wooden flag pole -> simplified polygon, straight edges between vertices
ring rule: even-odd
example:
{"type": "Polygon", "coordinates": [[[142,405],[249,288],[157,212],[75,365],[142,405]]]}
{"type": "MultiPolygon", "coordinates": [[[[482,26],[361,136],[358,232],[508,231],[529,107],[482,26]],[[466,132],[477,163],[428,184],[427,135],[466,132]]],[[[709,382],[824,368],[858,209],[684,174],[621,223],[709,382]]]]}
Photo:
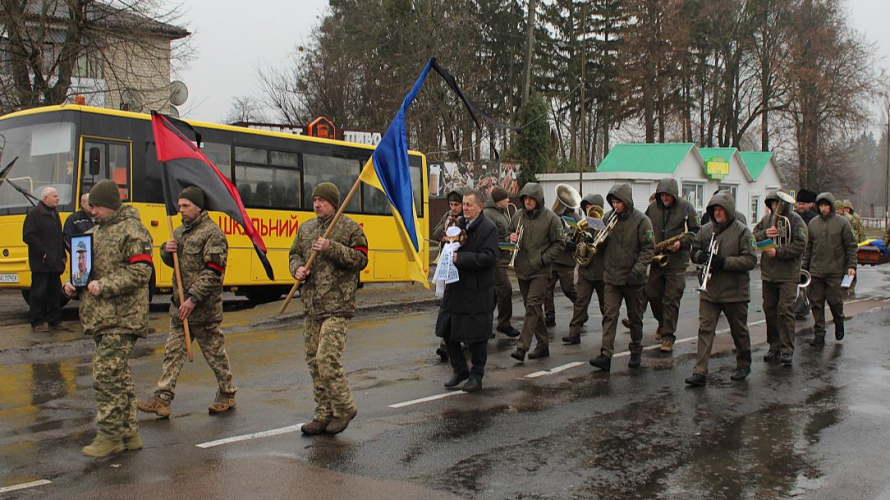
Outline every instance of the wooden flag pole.
{"type": "MultiPolygon", "coordinates": [[[[332,231],[338,222],[345,209],[357,191],[362,182],[359,177],[345,198],[341,201],[340,205],[331,222],[321,238],[328,239],[332,231]]],[[[297,280],[279,310],[279,314],[283,314],[296,292],[303,283],[303,281],[297,280]]],[[[306,271],[310,270],[316,258],[318,251],[314,249],[305,265],[306,271]]]]}
{"type": "MultiPolygon", "coordinates": [[[[172,252],[173,257],[175,274],[178,288],[178,293],[180,300],[180,305],[184,304],[184,295],[178,256],[178,249],[176,252],[172,252]]],[[[194,357],[191,346],[191,339],[188,322],[187,318],[183,320],[184,332],[188,362],[193,362],[194,357]]],[[[168,215],[167,217],[169,230],[171,235],[171,239],[173,238],[174,232],[172,216],[168,215]]]]}

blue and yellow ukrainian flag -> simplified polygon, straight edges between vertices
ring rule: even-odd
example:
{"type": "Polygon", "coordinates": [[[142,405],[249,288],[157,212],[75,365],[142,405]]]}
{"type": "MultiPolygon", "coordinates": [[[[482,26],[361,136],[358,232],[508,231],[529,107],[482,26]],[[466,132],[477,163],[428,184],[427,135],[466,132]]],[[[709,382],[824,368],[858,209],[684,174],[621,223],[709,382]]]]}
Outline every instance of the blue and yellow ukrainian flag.
{"type": "Polygon", "coordinates": [[[409,164],[405,117],[407,111],[423,84],[431,68],[432,59],[426,66],[410,92],[405,98],[400,109],[386,131],[372,156],[363,168],[360,179],[367,184],[383,192],[390,203],[402,245],[409,260],[414,265],[409,265],[409,275],[412,280],[422,283],[429,289],[429,284],[420,254],[423,249],[423,239],[419,237],[419,223],[414,201],[409,164]]]}

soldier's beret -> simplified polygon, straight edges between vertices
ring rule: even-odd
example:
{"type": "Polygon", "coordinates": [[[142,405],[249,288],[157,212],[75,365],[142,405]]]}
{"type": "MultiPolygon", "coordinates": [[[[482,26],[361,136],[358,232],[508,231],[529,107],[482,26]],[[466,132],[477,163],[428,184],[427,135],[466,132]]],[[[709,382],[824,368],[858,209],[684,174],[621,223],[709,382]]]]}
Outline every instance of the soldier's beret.
{"type": "Polygon", "coordinates": [[[117,185],[113,180],[107,179],[103,179],[93,186],[89,193],[89,204],[92,206],[100,206],[115,210],[121,207],[122,203],[119,189],[117,185]]]}
{"type": "Polygon", "coordinates": [[[339,190],[335,184],[328,182],[322,182],[315,187],[312,194],[313,198],[317,196],[327,201],[336,208],[339,208],[340,200],[340,194],[339,190]]]}
{"type": "Polygon", "coordinates": [[[203,191],[199,188],[194,186],[190,186],[183,189],[180,193],[178,197],[180,199],[186,199],[188,200],[202,210],[204,209],[205,203],[205,195],[203,191]]]}

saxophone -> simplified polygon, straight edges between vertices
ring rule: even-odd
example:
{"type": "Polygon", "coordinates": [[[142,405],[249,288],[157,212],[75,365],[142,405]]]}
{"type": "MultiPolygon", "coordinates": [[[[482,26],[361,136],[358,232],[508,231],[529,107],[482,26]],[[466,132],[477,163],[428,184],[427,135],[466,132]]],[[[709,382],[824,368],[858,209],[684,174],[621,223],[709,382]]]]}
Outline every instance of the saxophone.
{"type": "Polygon", "coordinates": [[[667,239],[655,245],[654,255],[651,262],[661,268],[665,267],[669,264],[670,256],[666,253],[668,248],[672,246],[677,242],[682,242],[686,241],[691,243],[694,239],[696,233],[690,232],[685,232],[667,239]]]}

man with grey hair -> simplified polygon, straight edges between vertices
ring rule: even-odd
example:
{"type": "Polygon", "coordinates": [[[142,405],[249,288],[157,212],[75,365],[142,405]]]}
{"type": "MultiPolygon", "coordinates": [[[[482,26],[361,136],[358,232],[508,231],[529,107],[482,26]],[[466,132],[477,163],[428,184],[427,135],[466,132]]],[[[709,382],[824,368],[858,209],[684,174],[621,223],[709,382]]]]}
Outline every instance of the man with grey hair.
{"type": "Polygon", "coordinates": [[[32,331],[48,332],[50,327],[57,329],[67,329],[62,325],[61,304],[62,289],[60,276],[64,271],[67,259],[60,218],[56,208],[59,203],[59,195],[56,189],[48,186],[43,188],[40,202],[28,210],[23,225],[23,241],[28,247],[29,264],[31,271],[31,286],[29,296],[30,316],[32,331]]]}

